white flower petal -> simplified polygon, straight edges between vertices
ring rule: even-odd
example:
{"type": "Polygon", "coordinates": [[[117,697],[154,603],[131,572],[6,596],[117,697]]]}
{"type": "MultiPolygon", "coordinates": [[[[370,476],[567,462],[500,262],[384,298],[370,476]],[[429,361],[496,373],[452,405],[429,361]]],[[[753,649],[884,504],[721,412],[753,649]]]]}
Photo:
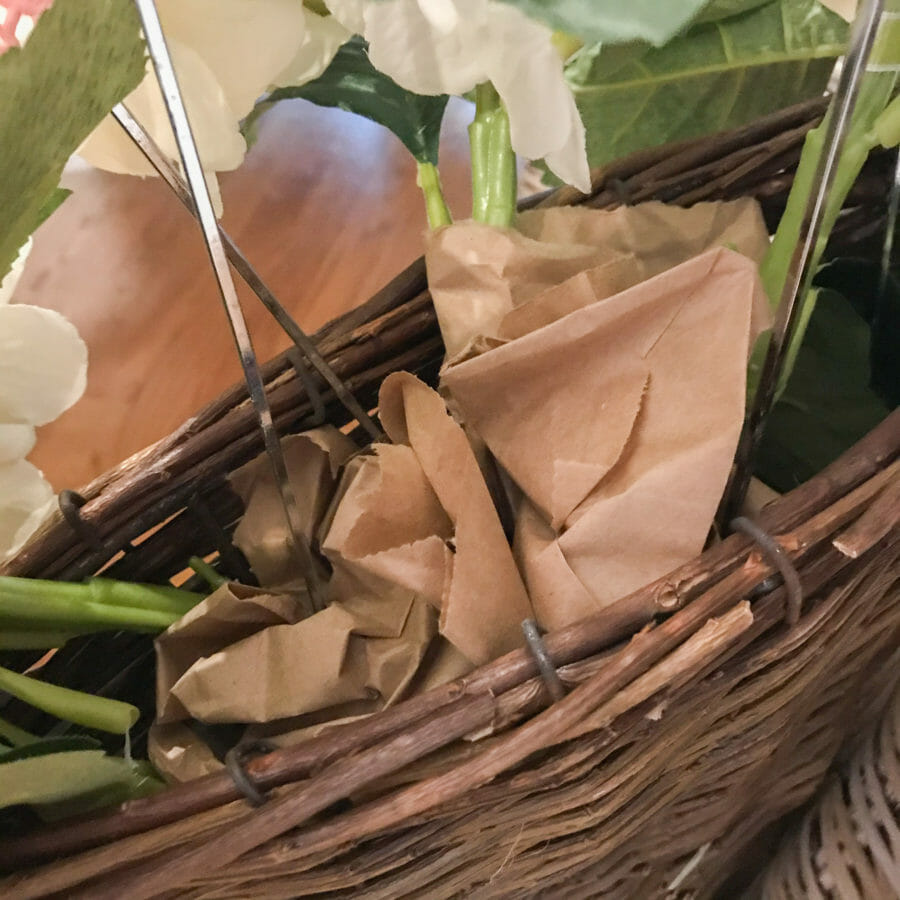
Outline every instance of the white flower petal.
{"type": "MultiPolygon", "coordinates": [[[[121,127],[110,115],[101,121],[76,150],[76,154],[92,166],[109,172],[146,177],[156,174],[155,170],[124,132],[121,127]]],[[[130,98],[125,98],[128,103],[130,98]]]]}
{"type": "Polygon", "coordinates": [[[365,30],[365,10],[368,0],[326,0],[326,5],[334,17],[353,34],[363,34],[365,30]]]}
{"type": "Polygon", "coordinates": [[[251,110],[255,101],[273,82],[275,78],[294,58],[305,36],[306,18],[301,0],[159,0],[158,5],[165,34],[173,41],[196,52],[204,62],[224,93],[225,100],[237,119],[242,118],[251,110]]]}
{"type": "Polygon", "coordinates": [[[0,464],[10,463],[23,458],[30,452],[34,445],[36,436],[34,427],[28,424],[8,423],[0,423],[0,464]]]}
{"type": "Polygon", "coordinates": [[[19,250],[16,258],[13,262],[9,271],[0,283],[0,306],[7,304],[10,300],[12,296],[24,270],[25,263],[33,245],[33,241],[30,236],[19,250]]]}
{"type": "Polygon", "coordinates": [[[484,25],[486,6],[485,0],[455,0],[459,16],[459,28],[447,33],[435,28],[423,12],[416,0],[380,0],[366,5],[364,37],[370,42],[370,55],[373,65],[408,90],[422,94],[464,94],[488,78],[483,60],[485,47],[490,41],[491,35],[485,33],[484,25]]]}
{"type": "Polygon", "coordinates": [[[73,325],[57,312],[37,307],[12,304],[0,308],[0,421],[41,425],[55,418],[82,395],[86,382],[87,349],[73,325]]]}
{"type": "MultiPolygon", "coordinates": [[[[247,145],[238,130],[238,117],[229,106],[224,93],[212,72],[199,55],[189,47],[170,40],[169,47],[179,80],[193,133],[204,169],[218,171],[235,169],[242,161],[247,145]]],[[[98,167],[125,174],[147,175],[153,171],[114,121],[106,118],[77,151],[86,161],[98,167]]],[[[125,105],[170,159],[179,159],[178,150],[155,74],[151,72],[125,100],[125,105]]]]}
{"type": "Polygon", "coordinates": [[[552,31],[507,4],[491,2],[489,6],[489,24],[487,30],[491,39],[485,44],[484,53],[489,76],[506,106],[510,119],[511,141],[514,150],[529,159],[545,159],[552,170],[563,180],[586,192],[591,188],[586,152],[584,128],[570,89],[565,80],[562,61],[552,43],[552,31]]]}
{"type": "Polygon", "coordinates": [[[0,561],[16,553],[54,508],[54,494],[52,488],[35,466],[22,460],[0,466],[0,561]]]}
{"type": "Polygon", "coordinates": [[[549,167],[564,181],[586,192],[590,190],[590,176],[585,145],[584,125],[563,73],[563,63],[552,42],[552,32],[543,25],[530,19],[514,7],[491,1],[488,5],[488,26],[486,31],[490,36],[483,49],[488,74],[509,113],[510,136],[514,151],[529,159],[544,159],[549,167]]]}
{"type": "Polygon", "coordinates": [[[321,16],[308,12],[305,37],[296,55],[286,68],[273,79],[273,84],[280,86],[301,85],[318,77],[329,65],[340,47],[351,36],[351,32],[346,28],[333,16],[321,16]]]}
{"type": "Polygon", "coordinates": [[[440,33],[445,34],[460,26],[460,14],[453,0],[418,0],[419,8],[432,27],[440,33]]]}
{"type": "Polygon", "coordinates": [[[585,129],[573,99],[569,97],[573,108],[573,119],[572,128],[562,146],[556,150],[545,153],[544,160],[549,168],[562,180],[586,194],[591,192],[591,174],[586,152],[586,138],[585,129]]]}

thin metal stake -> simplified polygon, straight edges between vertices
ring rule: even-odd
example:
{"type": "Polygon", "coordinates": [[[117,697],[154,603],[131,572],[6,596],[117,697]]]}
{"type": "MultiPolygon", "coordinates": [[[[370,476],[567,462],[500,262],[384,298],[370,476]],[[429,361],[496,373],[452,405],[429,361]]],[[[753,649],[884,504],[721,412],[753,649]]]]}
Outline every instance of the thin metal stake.
{"type": "Polygon", "coordinates": [[[814,249],[818,241],[830,192],[845,139],[850,126],[860,86],[880,22],[884,0],[867,0],[857,16],[831,108],[822,151],[813,180],[811,193],[801,229],[801,238],[794,251],[778,307],[754,402],[740,437],[731,476],[722,501],[720,521],[729,521],[741,506],[752,475],[752,467],[775,396],[779,379],[799,316],[800,300],[807,293],[814,273],[811,269],[814,249]]]}
{"type": "MultiPolygon", "coordinates": [[[[229,235],[217,222],[217,226],[227,257],[237,272],[279,324],[282,329],[297,346],[332,389],[338,399],[365,430],[373,441],[386,443],[386,436],[321,355],[315,344],[277,299],[229,235]]],[[[112,109],[112,115],[194,218],[199,218],[188,184],[151,137],[122,103],[112,109]]]]}
{"type": "Polygon", "coordinates": [[[314,610],[324,608],[324,599],[311,551],[305,540],[297,501],[289,481],[285,462],[278,436],[275,430],[259,367],[232,278],[200,160],[154,0],[135,0],[147,44],[179,150],[180,156],[222,300],[227,313],[252,403],[256,412],[283,505],[290,535],[305,578],[314,610]]]}

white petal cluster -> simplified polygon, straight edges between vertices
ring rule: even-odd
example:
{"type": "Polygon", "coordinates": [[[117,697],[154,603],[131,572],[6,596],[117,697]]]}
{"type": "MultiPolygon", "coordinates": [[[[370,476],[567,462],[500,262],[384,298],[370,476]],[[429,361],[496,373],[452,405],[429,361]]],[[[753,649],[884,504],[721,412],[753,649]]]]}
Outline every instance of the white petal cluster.
{"type": "MultiPolygon", "coordinates": [[[[238,124],[252,109],[255,101],[271,85],[301,84],[320,75],[349,34],[335,21],[305,10],[302,0],[157,0],[157,6],[204,169],[208,172],[227,171],[240,166],[247,148],[238,124]]],[[[105,118],[77,151],[89,163],[108,171],[138,175],[154,175],[153,169],[111,117],[105,118]]],[[[145,79],[123,102],[171,159],[178,159],[178,151],[158,84],[149,59],[145,79]]]]}
{"type": "Polygon", "coordinates": [[[350,30],[360,34],[369,42],[371,63],[403,87],[418,94],[464,94],[486,80],[493,83],[508,110],[513,150],[529,159],[543,159],[558,177],[585,192],[590,188],[584,128],[573,97],[564,77],[562,60],[551,42],[552,32],[511,5],[495,0],[326,0],[334,17],[350,30]]]}
{"type": "Polygon", "coordinates": [[[82,395],[86,383],[87,349],[73,325],[57,312],[39,307],[9,303],[31,245],[30,239],[0,286],[0,561],[17,551],[53,507],[54,492],[39,470],[24,459],[35,443],[35,428],[56,418],[82,395]]]}

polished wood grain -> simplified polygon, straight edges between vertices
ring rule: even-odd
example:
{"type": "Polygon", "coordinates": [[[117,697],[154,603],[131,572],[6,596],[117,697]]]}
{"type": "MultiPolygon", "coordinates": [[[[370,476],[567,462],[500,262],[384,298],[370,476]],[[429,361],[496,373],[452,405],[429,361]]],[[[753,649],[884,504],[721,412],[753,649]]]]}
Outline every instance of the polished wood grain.
{"type": "MultiPolygon", "coordinates": [[[[38,444],[29,458],[44,471],[56,489],[79,486],[164,435],[241,376],[228,327],[197,226],[160,180],[118,176],[82,167],[70,167],[63,182],[75,192],[36,234],[35,247],[15,299],[60,310],[73,321],[90,349],[88,387],[82,400],[57,420],[39,430],[38,444]]],[[[311,330],[362,302],[421,253],[426,222],[412,158],[392,135],[374,124],[339,111],[318,108],[301,101],[287,101],[263,118],[260,137],[239,170],[221,176],[225,227],[303,329],[311,330]]],[[[471,113],[463,101],[451,104],[445,121],[441,165],[447,197],[456,216],[467,216],[470,207],[465,126],[471,113]]],[[[238,285],[258,357],[268,359],[289,343],[248,289],[238,285]]]]}

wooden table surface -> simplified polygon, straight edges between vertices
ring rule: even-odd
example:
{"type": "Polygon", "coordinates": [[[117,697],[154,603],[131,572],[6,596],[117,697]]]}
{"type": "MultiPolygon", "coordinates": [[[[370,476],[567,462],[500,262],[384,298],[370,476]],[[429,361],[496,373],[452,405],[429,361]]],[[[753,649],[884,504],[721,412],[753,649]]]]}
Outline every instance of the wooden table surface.
{"type": "MultiPolygon", "coordinates": [[[[89,349],[88,387],[82,400],[53,423],[39,429],[38,444],[29,458],[44,471],[56,490],[79,487],[136,451],[164,436],[242,375],[197,225],[160,180],[115,175],[82,167],[70,167],[63,181],[74,193],[35,235],[35,246],[15,300],[57,309],[73,320],[89,349]]],[[[412,158],[392,135],[377,125],[336,110],[321,109],[301,101],[286,101],[263,118],[260,137],[240,170],[220,176],[225,212],[222,223],[284,305],[308,332],[364,301],[421,253],[425,216],[412,158]]],[[[465,126],[471,113],[461,100],[448,108],[441,150],[441,166],[447,198],[457,218],[468,215],[470,207],[465,126]]],[[[267,360],[289,343],[252,294],[242,285],[238,286],[258,356],[267,360]]]]}

